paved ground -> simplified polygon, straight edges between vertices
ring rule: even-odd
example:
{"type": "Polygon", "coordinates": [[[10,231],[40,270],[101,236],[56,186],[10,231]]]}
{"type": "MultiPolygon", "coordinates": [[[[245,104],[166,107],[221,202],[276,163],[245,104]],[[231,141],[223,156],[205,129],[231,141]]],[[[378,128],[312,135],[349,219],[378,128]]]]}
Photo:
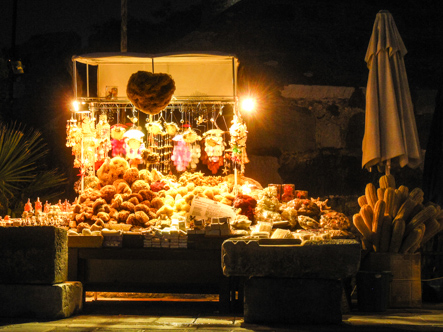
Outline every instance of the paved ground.
{"type": "Polygon", "coordinates": [[[64,331],[86,332],[121,331],[137,332],[146,331],[224,331],[255,331],[259,332],[310,331],[328,332],[345,331],[379,331],[383,332],[416,331],[443,331],[443,303],[435,304],[425,304],[419,309],[390,309],[382,313],[362,313],[353,309],[348,313],[344,314],[342,324],[336,325],[327,325],[269,326],[250,324],[245,324],[241,314],[219,314],[217,302],[177,301],[121,301],[100,300],[92,302],[87,302],[81,314],[65,319],[50,321],[39,321],[33,320],[0,318],[0,331],[35,332],[64,331]]]}

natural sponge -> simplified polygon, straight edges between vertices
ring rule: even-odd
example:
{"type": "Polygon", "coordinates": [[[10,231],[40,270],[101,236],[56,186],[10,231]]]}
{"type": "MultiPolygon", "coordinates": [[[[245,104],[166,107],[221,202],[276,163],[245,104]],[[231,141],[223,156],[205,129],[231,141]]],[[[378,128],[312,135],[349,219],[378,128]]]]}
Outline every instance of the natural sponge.
{"type": "Polygon", "coordinates": [[[160,113],[169,103],[176,89],[174,81],[170,75],[163,73],[152,73],[144,71],[139,71],[130,76],[127,86],[127,95],[129,99],[136,108],[145,113],[153,115],[160,113]]]}
{"type": "Polygon", "coordinates": [[[111,159],[107,158],[97,171],[97,176],[102,186],[111,185],[118,179],[123,179],[123,176],[129,168],[129,164],[124,158],[120,157],[115,157],[111,159]]]}

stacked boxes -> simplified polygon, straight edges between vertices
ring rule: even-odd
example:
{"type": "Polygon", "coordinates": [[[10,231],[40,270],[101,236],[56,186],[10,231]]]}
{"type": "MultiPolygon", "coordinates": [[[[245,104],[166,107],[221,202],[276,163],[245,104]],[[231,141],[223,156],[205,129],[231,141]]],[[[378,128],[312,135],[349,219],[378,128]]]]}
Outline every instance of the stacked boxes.
{"type": "Polygon", "coordinates": [[[154,233],[148,233],[144,234],[143,247],[162,248],[187,248],[187,243],[188,237],[186,233],[182,231],[178,231],[177,229],[164,229],[154,233]]]}
{"type": "Polygon", "coordinates": [[[104,235],[103,237],[103,241],[102,246],[105,247],[113,247],[117,248],[122,247],[123,239],[123,235],[121,234],[117,234],[119,235],[104,235]]]}
{"type": "Polygon", "coordinates": [[[226,236],[231,234],[231,232],[229,220],[231,218],[226,217],[218,218],[213,217],[212,219],[211,217],[211,223],[205,227],[205,235],[208,236],[226,236]]]}

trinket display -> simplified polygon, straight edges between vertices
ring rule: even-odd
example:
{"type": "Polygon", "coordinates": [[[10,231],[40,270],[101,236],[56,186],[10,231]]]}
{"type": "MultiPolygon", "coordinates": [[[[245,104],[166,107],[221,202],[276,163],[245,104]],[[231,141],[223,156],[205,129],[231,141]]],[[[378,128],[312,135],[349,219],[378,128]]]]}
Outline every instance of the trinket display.
{"type": "Polygon", "coordinates": [[[184,140],[182,135],[177,135],[172,139],[174,142],[174,147],[171,159],[176,167],[177,171],[181,172],[185,171],[191,161],[191,152],[188,145],[184,140]]]}
{"type": "Polygon", "coordinates": [[[144,133],[137,129],[132,128],[125,132],[123,136],[126,140],[126,152],[125,156],[129,161],[130,164],[136,166],[142,162],[142,158],[141,153],[144,148],[144,144],[142,138],[144,137],[144,133]]]}
{"type": "Polygon", "coordinates": [[[231,136],[230,143],[231,148],[232,152],[231,159],[235,166],[233,167],[240,168],[240,173],[244,173],[244,165],[250,161],[247,157],[246,150],[247,130],[246,125],[238,113],[234,115],[231,126],[229,130],[231,136]]]}
{"type": "Polygon", "coordinates": [[[111,135],[112,157],[120,156],[121,157],[125,156],[126,150],[126,145],[125,140],[123,135],[124,135],[126,126],[125,126],[121,124],[116,124],[111,127],[111,135]]]}
{"type": "MultiPolygon", "coordinates": [[[[167,123],[165,119],[167,110],[161,112],[158,116],[149,115],[146,119],[145,127],[148,134],[146,143],[146,147],[142,152],[142,157],[146,164],[148,169],[155,169],[166,173],[170,171],[170,161],[173,145],[172,147],[171,135],[175,135],[178,130],[178,125],[172,122],[167,123]]],[[[172,110],[171,115],[172,117],[172,110]]]]}

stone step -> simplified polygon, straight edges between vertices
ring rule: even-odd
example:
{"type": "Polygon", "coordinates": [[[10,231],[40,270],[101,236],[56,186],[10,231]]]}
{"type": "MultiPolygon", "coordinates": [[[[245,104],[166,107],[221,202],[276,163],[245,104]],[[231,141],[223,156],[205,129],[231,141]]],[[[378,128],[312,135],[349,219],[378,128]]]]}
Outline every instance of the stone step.
{"type": "Polygon", "coordinates": [[[0,317],[18,317],[33,318],[56,319],[66,318],[82,310],[83,302],[83,288],[81,282],[65,282],[51,285],[34,285],[12,284],[0,284],[0,317]]]}

